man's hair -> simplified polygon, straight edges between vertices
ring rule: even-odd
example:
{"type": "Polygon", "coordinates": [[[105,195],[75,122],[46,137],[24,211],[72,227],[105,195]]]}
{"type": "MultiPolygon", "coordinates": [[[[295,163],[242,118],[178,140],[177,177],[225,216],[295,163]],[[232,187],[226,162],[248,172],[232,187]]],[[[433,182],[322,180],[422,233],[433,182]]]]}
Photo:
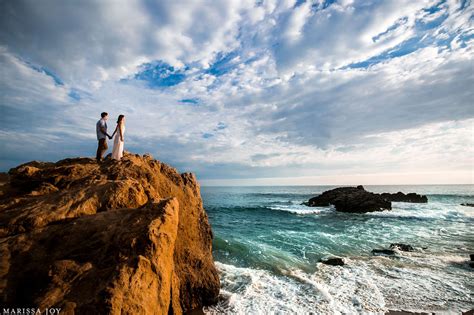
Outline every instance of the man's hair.
{"type": "Polygon", "coordinates": [[[106,112],[102,112],[101,115],[102,119],[103,118],[109,114],[106,112]]]}

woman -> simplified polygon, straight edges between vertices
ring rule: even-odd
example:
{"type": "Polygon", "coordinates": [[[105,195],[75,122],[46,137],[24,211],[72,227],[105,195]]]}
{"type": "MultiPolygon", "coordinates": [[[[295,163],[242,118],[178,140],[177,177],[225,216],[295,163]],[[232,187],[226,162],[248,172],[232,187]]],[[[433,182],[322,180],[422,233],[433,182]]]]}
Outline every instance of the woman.
{"type": "Polygon", "coordinates": [[[116,160],[120,160],[122,158],[123,154],[124,143],[125,121],[125,116],[123,115],[119,115],[116,128],[113,134],[112,133],[112,138],[115,135],[112,154],[112,158],[116,160]]]}

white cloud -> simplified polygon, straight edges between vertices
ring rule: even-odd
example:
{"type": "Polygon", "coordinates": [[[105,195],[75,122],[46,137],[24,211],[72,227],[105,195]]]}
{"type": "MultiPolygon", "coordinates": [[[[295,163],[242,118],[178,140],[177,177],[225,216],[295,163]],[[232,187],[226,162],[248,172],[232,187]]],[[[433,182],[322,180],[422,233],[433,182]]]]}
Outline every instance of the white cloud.
{"type": "Polygon", "coordinates": [[[422,10],[434,5],[434,1],[340,1],[324,9],[320,2],[271,1],[169,2],[95,2],[67,3],[26,1],[1,4],[1,27],[0,35],[2,76],[0,80],[1,144],[7,149],[0,158],[2,168],[35,158],[55,159],[66,155],[93,155],[95,143],[94,124],[102,110],[108,111],[112,117],[122,113],[127,116],[127,147],[135,151],[153,153],[159,158],[206,178],[297,176],[332,176],[397,172],[472,172],[473,120],[473,50],[466,35],[472,33],[471,6],[460,10],[458,2],[448,2],[441,6],[439,13],[422,10]],[[182,69],[187,78],[180,84],[151,90],[145,83],[133,79],[139,64],[161,60],[182,69]],[[405,40],[424,37],[426,42],[405,54],[386,56],[366,67],[351,68],[347,66],[398,48],[405,40]],[[215,61],[231,52],[232,56],[221,73],[210,72],[215,61]],[[433,23],[445,14],[447,18],[434,28],[420,31],[419,21],[433,23]],[[21,132],[29,148],[14,145],[15,135],[21,132]],[[32,66],[44,67],[61,78],[65,83],[58,86],[53,76],[32,66]],[[68,93],[73,89],[79,90],[80,100],[72,99],[68,93]],[[436,44],[442,35],[451,40],[446,44],[436,44]],[[42,149],[42,155],[36,155],[31,148],[42,149]],[[462,145],[468,143],[471,150],[463,150],[462,145]],[[125,84],[119,78],[129,78],[125,84]]]}

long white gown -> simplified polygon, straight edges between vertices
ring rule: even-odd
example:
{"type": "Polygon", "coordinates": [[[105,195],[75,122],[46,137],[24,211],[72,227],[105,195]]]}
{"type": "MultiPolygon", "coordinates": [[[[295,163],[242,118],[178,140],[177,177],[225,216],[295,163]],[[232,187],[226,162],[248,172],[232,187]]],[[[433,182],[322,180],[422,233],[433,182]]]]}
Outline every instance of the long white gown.
{"type": "MultiPolygon", "coordinates": [[[[114,141],[112,153],[112,158],[116,160],[120,160],[123,156],[124,143],[125,142],[120,140],[120,132],[117,128],[117,131],[114,138],[114,141]]],[[[125,126],[123,125],[121,126],[122,130],[122,134],[124,138],[125,130],[125,126]]]]}

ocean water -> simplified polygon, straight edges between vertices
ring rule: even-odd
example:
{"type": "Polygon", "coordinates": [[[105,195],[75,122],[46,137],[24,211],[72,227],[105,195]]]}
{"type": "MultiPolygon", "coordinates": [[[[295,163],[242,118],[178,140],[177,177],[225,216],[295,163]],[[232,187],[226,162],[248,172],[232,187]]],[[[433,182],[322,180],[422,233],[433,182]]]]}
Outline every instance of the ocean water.
{"type": "Polygon", "coordinates": [[[383,314],[389,310],[425,311],[450,314],[457,314],[474,308],[474,268],[468,266],[469,254],[474,253],[474,208],[459,205],[466,202],[474,203],[474,185],[448,185],[444,186],[364,186],[367,190],[375,192],[415,192],[428,195],[428,204],[392,203],[393,210],[364,214],[337,213],[332,207],[310,208],[300,203],[333,187],[329,186],[249,187],[201,187],[202,197],[214,232],[213,253],[221,279],[221,292],[218,304],[204,311],[210,314],[383,314]],[[371,249],[388,248],[391,243],[406,243],[416,247],[416,252],[399,252],[393,257],[372,255],[371,249]],[[346,258],[346,266],[328,266],[318,262],[324,256],[338,256],[346,258]]]}

